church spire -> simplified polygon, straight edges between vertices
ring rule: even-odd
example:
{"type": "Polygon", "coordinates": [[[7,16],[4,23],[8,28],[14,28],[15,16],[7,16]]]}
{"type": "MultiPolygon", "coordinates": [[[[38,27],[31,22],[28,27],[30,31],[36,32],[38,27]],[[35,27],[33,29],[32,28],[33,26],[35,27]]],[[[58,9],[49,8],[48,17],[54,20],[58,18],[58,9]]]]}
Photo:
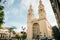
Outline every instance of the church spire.
{"type": "Polygon", "coordinates": [[[32,5],[30,3],[30,7],[28,11],[31,12],[33,12],[32,5]]]}
{"type": "Polygon", "coordinates": [[[44,4],[43,6],[42,0],[40,0],[39,3],[38,9],[39,19],[41,19],[46,18],[46,14],[44,8],[44,4]]]}
{"type": "Polygon", "coordinates": [[[39,5],[38,8],[40,9],[44,9],[44,5],[43,5],[41,0],[39,1],[39,5]]]}
{"type": "Polygon", "coordinates": [[[28,20],[31,21],[34,19],[34,14],[33,9],[31,4],[28,11],[28,20]]]}

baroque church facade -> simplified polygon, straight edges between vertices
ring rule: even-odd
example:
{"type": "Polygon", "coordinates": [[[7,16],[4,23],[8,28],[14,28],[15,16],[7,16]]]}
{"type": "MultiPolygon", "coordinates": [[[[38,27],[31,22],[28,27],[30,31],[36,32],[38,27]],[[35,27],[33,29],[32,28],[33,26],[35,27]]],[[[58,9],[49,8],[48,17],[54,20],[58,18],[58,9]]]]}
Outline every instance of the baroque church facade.
{"type": "Polygon", "coordinates": [[[40,38],[45,36],[48,37],[52,37],[52,28],[48,21],[47,21],[46,17],[46,13],[44,9],[44,6],[41,0],[40,0],[38,8],[38,11],[39,19],[34,19],[34,14],[33,9],[31,4],[30,7],[28,11],[27,20],[27,40],[31,40],[36,38],[39,37],[40,37],[40,38]]]}

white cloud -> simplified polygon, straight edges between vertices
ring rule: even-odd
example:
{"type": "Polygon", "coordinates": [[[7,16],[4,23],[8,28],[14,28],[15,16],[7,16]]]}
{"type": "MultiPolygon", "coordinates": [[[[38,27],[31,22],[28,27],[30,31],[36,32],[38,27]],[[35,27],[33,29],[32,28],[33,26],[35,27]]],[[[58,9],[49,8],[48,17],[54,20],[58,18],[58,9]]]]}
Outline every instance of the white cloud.
{"type": "Polygon", "coordinates": [[[7,5],[12,5],[14,2],[14,0],[7,0],[7,4],[6,2],[7,5]]]}
{"type": "Polygon", "coordinates": [[[9,16],[10,11],[6,11],[5,9],[4,13],[5,13],[4,17],[4,21],[7,21],[9,17],[8,14],[9,16]]]}
{"type": "Polygon", "coordinates": [[[19,10],[18,8],[17,8],[11,8],[13,9],[9,11],[16,16],[17,14],[18,16],[19,10]]]}
{"type": "Polygon", "coordinates": [[[17,8],[12,8],[12,10],[6,10],[4,11],[5,15],[4,19],[5,17],[4,21],[7,21],[9,17],[12,17],[9,15],[15,15],[13,16],[18,17],[19,16],[18,12],[19,14],[19,9],[17,8]]]}
{"type": "Polygon", "coordinates": [[[37,9],[38,11],[38,4],[39,0],[35,1],[37,0],[24,0],[20,3],[21,5],[20,4],[21,10],[20,8],[21,12],[25,10],[26,8],[27,12],[28,12],[27,8],[28,10],[31,3],[32,6],[34,11],[35,17],[39,18],[38,17],[37,11],[38,13],[37,9]],[[37,16],[36,17],[36,15],[37,15],[37,16]]]}

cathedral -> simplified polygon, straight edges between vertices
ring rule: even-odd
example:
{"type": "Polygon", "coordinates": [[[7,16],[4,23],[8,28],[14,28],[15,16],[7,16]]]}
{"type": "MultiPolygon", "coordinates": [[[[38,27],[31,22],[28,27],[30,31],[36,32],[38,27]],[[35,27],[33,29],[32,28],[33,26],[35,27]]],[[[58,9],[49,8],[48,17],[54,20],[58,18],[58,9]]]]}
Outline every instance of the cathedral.
{"type": "Polygon", "coordinates": [[[42,0],[39,1],[38,12],[39,18],[37,19],[34,18],[34,12],[31,4],[28,11],[27,20],[27,40],[31,40],[37,38],[37,37],[41,38],[45,36],[46,37],[52,37],[52,28],[48,21],[47,21],[46,17],[46,13],[44,9],[44,4],[43,6],[42,0]]]}

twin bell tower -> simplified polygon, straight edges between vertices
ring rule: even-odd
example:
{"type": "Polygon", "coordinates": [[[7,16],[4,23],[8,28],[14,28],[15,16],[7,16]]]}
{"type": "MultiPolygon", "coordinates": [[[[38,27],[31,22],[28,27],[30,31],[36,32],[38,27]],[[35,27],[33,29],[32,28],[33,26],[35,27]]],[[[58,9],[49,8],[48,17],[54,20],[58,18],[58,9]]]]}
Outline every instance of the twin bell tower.
{"type": "Polygon", "coordinates": [[[51,32],[51,26],[47,20],[46,17],[46,13],[44,9],[44,4],[43,6],[42,0],[39,1],[38,9],[38,13],[39,19],[34,19],[34,12],[31,4],[28,11],[27,20],[27,40],[37,39],[35,38],[39,37],[40,38],[46,36],[46,37],[51,36],[52,36],[52,32],[51,34],[52,30],[51,32]],[[50,33],[49,31],[50,28],[50,33]],[[48,30],[48,28],[49,28],[49,29],[48,30]]]}

